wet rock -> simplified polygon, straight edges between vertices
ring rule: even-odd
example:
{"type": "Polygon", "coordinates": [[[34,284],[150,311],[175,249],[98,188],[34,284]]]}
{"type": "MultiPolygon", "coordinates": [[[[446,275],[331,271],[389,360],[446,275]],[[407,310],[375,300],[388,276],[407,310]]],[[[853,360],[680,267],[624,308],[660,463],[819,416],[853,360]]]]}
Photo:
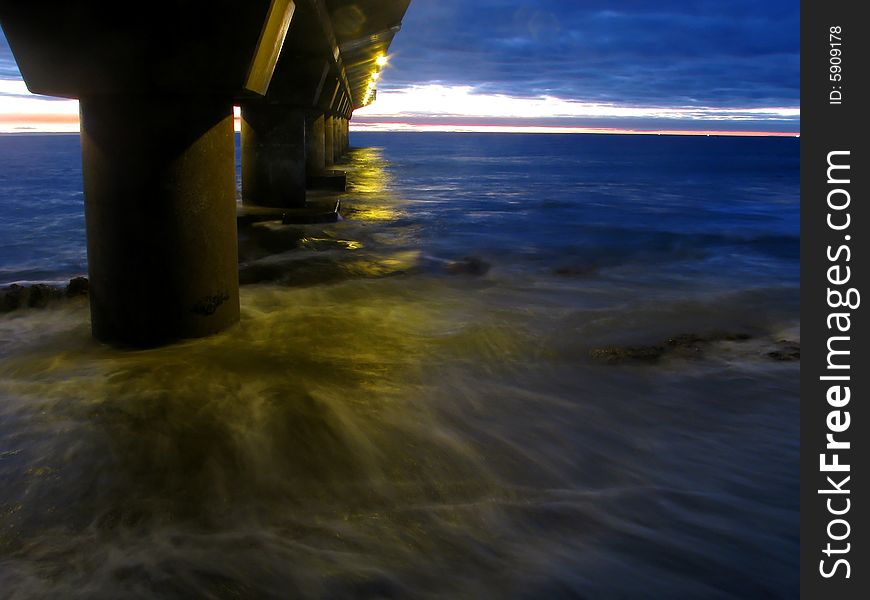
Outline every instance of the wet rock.
{"type": "Polygon", "coordinates": [[[639,362],[654,363],[666,356],[685,358],[701,358],[709,346],[715,342],[728,341],[745,341],[751,339],[750,335],[745,333],[723,332],[714,332],[706,334],[682,334],[669,338],[661,343],[650,345],[626,346],[610,346],[592,349],[590,355],[593,360],[610,364],[616,364],[630,362],[639,362]]]}
{"type": "Polygon", "coordinates": [[[14,310],[26,305],[28,295],[28,291],[26,287],[17,284],[13,284],[0,292],[0,310],[7,312],[14,310]]]}
{"type": "Polygon", "coordinates": [[[785,340],[779,340],[777,343],[777,348],[767,353],[766,356],[773,360],[785,362],[800,360],[800,347],[798,343],[785,340]]]}
{"type": "Polygon", "coordinates": [[[303,229],[284,226],[280,226],[276,223],[259,223],[240,229],[239,234],[239,251],[240,261],[254,260],[268,256],[282,253],[300,248],[305,235],[303,229]]]}
{"type": "Polygon", "coordinates": [[[248,285],[252,284],[276,282],[284,276],[286,269],[285,265],[273,263],[253,263],[240,265],[239,278],[240,285],[248,285]]]}
{"type": "Polygon", "coordinates": [[[50,303],[65,297],[69,298],[78,296],[87,295],[88,287],[88,280],[84,277],[77,277],[70,280],[69,284],[64,287],[59,287],[41,283],[29,285],[13,284],[4,289],[0,290],[0,312],[9,312],[17,309],[30,308],[44,308],[50,303]]]}
{"type": "Polygon", "coordinates": [[[469,256],[457,261],[453,261],[446,265],[445,269],[448,273],[456,275],[469,275],[480,276],[486,274],[492,266],[488,263],[478,257],[469,256]]]}
{"type": "Polygon", "coordinates": [[[70,280],[65,290],[65,296],[70,297],[87,296],[89,289],[89,280],[85,277],[79,276],[81,277],[75,277],[70,280]]]}
{"type": "Polygon", "coordinates": [[[593,349],[589,355],[595,360],[612,364],[631,361],[650,362],[656,362],[667,352],[664,346],[611,346],[593,349]]]}
{"type": "Polygon", "coordinates": [[[585,265],[582,264],[578,265],[570,265],[557,268],[554,270],[554,274],[566,277],[587,277],[595,275],[598,273],[598,266],[594,265],[585,265]]]}
{"type": "Polygon", "coordinates": [[[671,347],[685,347],[708,343],[723,341],[744,341],[752,339],[751,335],[744,333],[718,332],[714,332],[706,335],[688,334],[683,334],[667,339],[666,344],[671,347]]]}
{"type": "Polygon", "coordinates": [[[61,296],[61,292],[56,288],[54,288],[46,284],[35,284],[29,287],[29,291],[27,305],[34,308],[44,308],[50,300],[55,299],[61,296]]]}
{"type": "Polygon", "coordinates": [[[701,357],[709,345],[718,342],[728,341],[730,342],[751,340],[750,334],[727,332],[715,332],[703,335],[695,334],[682,334],[666,340],[665,344],[666,350],[669,354],[686,358],[701,357]]]}

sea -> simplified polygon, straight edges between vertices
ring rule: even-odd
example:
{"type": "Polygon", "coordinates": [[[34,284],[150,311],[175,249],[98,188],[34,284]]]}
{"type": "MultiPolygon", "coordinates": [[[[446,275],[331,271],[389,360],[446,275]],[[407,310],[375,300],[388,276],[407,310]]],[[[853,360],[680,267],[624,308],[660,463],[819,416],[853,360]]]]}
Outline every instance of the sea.
{"type": "MultiPolygon", "coordinates": [[[[0,313],[0,596],[6,599],[237,598],[614,598],[713,599],[790,598],[798,596],[799,446],[799,139],[747,137],[352,132],[340,222],[300,226],[264,221],[239,230],[242,322],[222,334],[149,350],[116,349],[91,339],[87,298],[77,297],[0,313]]],[[[79,141],[76,135],[0,135],[0,285],[62,284],[87,272],[79,141]]]]}

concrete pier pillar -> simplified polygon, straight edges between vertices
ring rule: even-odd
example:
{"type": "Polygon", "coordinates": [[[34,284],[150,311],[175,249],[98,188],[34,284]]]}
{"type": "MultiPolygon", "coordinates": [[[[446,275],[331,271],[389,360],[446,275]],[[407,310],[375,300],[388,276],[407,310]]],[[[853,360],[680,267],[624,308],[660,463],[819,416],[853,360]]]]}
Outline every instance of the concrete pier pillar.
{"type": "Polygon", "coordinates": [[[334,146],[334,118],[327,114],[324,118],[324,134],[325,165],[328,167],[333,165],[335,161],[334,146]]]}
{"type": "Polygon", "coordinates": [[[343,121],[343,136],[344,152],[348,152],[350,148],[349,141],[349,120],[345,118],[343,121]]]}
{"type": "Polygon", "coordinates": [[[306,146],[306,172],[308,175],[324,173],[325,168],[325,160],[324,117],[321,113],[316,115],[310,115],[306,120],[306,128],[305,132],[306,146]]]}
{"type": "Polygon", "coordinates": [[[219,331],[239,320],[233,117],[231,101],[206,98],[121,96],[82,97],[80,107],[91,312],[93,334],[102,341],[139,346],[152,346],[182,338],[203,336],[219,331]]]}
{"type": "Polygon", "coordinates": [[[299,207],[305,204],[306,161],[305,134],[305,112],[285,105],[253,102],[241,105],[241,116],[242,201],[246,204],[273,207],[299,207]]]}
{"type": "Polygon", "coordinates": [[[335,117],[333,121],[334,131],[334,146],[335,162],[339,162],[344,153],[343,146],[341,125],[342,117],[335,117]]]}

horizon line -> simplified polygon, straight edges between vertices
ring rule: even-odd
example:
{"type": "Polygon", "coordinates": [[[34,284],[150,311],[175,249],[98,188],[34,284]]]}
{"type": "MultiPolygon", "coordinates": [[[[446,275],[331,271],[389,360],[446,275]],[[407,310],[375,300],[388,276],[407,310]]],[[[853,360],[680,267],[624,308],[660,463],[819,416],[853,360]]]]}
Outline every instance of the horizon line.
{"type": "MultiPolygon", "coordinates": [[[[800,131],[729,130],[713,129],[697,130],[691,129],[648,129],[529,125],[503,125],[435,124],[388,122],[354,122],[350,120],[350,132],[399,133],[415,132],[448,133],[497,133],[582,135],[580,134],[686,136],[729,137],[785,137],[800,138],[800,131]]],[[[48,123],[55,124],[65,123],[68,127],[41,127],[36,123],[24,125],[16,119],[4,122],[0,117],[0,135],[53,134],[80,134],[78,120],[52,119],[48,123]]],[[[235,132],[240,132],[240,119],[236,117],[234,125],[235,132]]]]}
{"type": "Polygon", "coordinates": [[[457,133],[516,133],[539,134],[599,134],[632,135],[718,136],[745,137],[800,137],[800,131],[729,130],[711,129],[649,129],[532,125],[467,125],[401,123],[393,122],[364,122],[355,124],[351,120],[351,131],[364,132],[434,132],[457,133]]]}

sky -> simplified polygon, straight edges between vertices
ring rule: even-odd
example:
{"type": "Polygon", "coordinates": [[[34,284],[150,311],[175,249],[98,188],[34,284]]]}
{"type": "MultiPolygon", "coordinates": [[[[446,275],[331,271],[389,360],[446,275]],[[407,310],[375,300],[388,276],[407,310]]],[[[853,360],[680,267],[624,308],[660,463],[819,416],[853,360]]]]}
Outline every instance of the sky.
{"type": "MultiPolygon", "coordinates": [[[[351,125],[358,130],[427,130],[698,133],[799,134],[799,0],[517,0],[412,0],[401,31],[393,41],[374,104],[356,111],[351,125]]],[[[77,101],[42,98],[28,94],[4,37],[0,36],[0,131],[26,131],[30,128],[77,131],[77,101]]]]}

